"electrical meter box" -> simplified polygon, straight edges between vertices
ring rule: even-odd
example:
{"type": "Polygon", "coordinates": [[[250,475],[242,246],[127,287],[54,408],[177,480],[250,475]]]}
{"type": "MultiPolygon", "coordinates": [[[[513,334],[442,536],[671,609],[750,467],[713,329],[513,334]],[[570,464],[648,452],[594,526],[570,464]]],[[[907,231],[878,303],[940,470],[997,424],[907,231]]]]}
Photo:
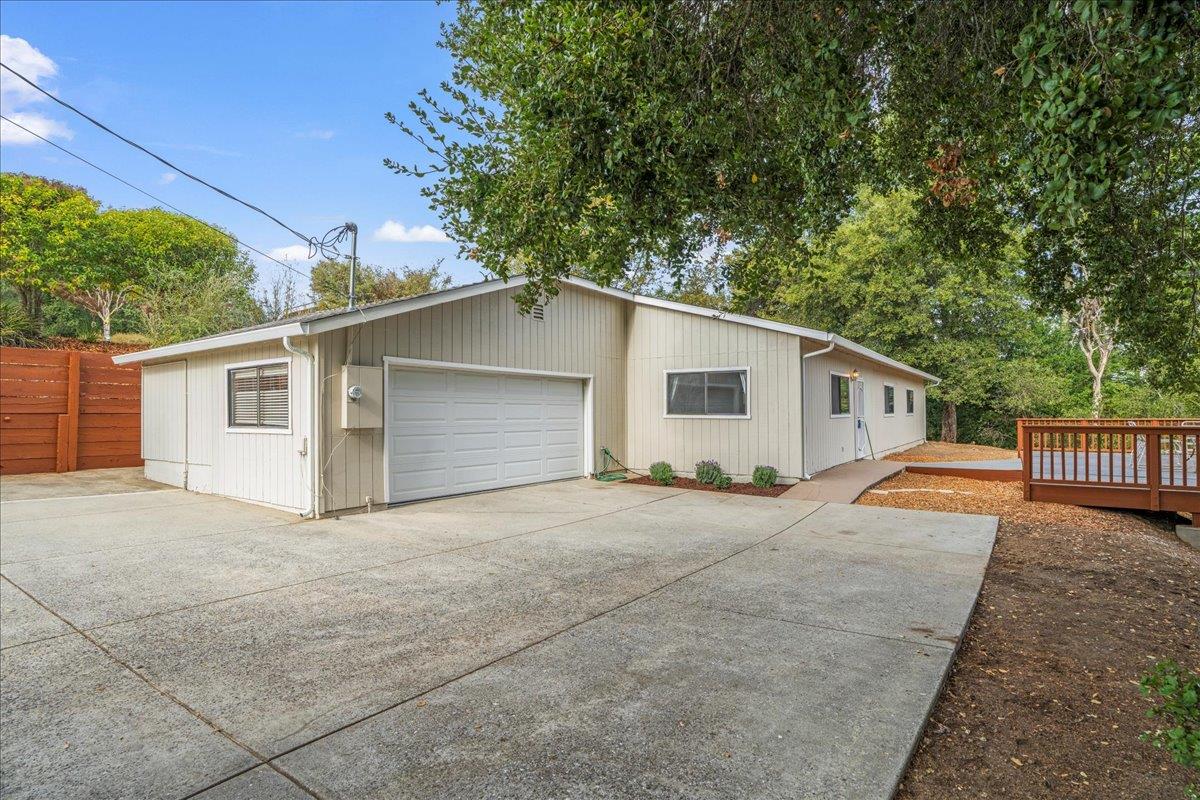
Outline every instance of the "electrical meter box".
{"type": "Polygon", "coordinates": [[[383,421],[383,367],[345,365],[342,369],[340,379],[341,428],[346,429],[362,429],[381,428],[383,421]]]}

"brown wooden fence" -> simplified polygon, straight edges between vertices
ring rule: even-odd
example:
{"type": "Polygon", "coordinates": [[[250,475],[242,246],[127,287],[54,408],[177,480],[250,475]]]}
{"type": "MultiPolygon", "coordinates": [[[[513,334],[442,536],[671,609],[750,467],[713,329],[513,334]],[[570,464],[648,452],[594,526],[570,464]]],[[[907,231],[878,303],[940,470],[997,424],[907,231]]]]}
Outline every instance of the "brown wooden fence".
{"type": "Polygon", "coordinates": [[[141,366],[126,367],[113,365],[110,355],[88,352],[0,347],[0,475],[142,465],[140,446],[141,366]]]}

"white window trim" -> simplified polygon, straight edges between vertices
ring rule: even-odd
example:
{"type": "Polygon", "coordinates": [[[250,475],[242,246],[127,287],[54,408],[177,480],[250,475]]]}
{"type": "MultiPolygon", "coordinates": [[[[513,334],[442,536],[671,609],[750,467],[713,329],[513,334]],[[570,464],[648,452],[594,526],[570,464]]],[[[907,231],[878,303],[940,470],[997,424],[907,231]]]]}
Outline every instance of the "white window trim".
{"type": "Polygon", "coordinates": [[[288,435],[292,434],[293,406],[292,396],[293,382],[292,358],[283,357],[225,364],[224,369],[223,398],[223,412],[226,425],[225,432],[229,434],[257,434],[288,435]],[[229,424],[230,417],[229,400],[229,380],[231,371],[237,369],[264,366],[281,363],[288,364],[288,424],[287,428],[263,427],[233,426],[229,424]]]}
{"type": "MultiPolygon", "coordinates": [[[[832,419],[838,419],[851,418],[853,410],[853,381],[848,373],[844,373],[831,370],[829,374],[830,379],[835,376],[841,377],[846,379],[848,388],[848,397],[850,410],[846,413],[834,413],[831,406],[829,416],[832,419]]],[[[826,386],[827,392],[831,387],[828,381],[826,386]]],[[[832,394],[826,397],[832,401],[832,394]]]]}
{"type": "Polygon", "coordinates": [[[883,396],[884,406],[883,417],[894,417],[896,414],[895,410],[896,400],[896,386],[893,384],[883,383],[883,396]],[[886,402],[887,400],[886,391],[889,386],[892,390],[892,411],[888,412],[886,409],[886,402]]]}
{"type": "Polygon", "coordinates": [[[916,401],[915,394],[915,390],[906,387],[905,392],[905,399],[906,409],[905,416],[914,416],[915,414],[916,401]],[[908,410],[908,398],[911,396],[913,400],[912,407],[913,410],[908,410]]]}
{"type": "Polygon", "coordinates": [[[707,367],[663,369],[663,419],[733,420],[751,420],[751,368],[747,366],[730,366],[728,367],[707,367]],[[668,398],[669,376],[673,374],[688,373],[709,373],[712,372],[746,372],[746,411],[745,415],[737,414],[668,414],[668,398]]]}

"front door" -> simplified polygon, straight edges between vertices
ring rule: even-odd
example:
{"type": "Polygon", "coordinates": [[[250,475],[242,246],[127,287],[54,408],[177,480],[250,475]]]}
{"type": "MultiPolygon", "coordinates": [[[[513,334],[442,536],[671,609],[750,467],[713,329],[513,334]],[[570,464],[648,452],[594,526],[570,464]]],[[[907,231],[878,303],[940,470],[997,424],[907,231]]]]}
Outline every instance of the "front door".
{"type": "Polygon", "coordinates": [[[865,385],[863,379],[855,381],[854,402],[856,460],[865,458],[868,450],[868,443],[865,416],[865,385]]]}

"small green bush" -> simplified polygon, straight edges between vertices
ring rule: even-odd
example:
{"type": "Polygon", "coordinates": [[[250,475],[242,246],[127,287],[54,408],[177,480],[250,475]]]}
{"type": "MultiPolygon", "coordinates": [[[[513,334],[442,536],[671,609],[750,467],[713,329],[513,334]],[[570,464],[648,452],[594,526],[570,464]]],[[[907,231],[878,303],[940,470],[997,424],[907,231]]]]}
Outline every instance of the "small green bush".
{"type": "MultiPolygon", "coordinates": [[[[1200,676],[1182,667],[1172,660],[1164,660],[1157,663],[1140,681],[1140,688],[1143,694],[1156,699],[1159,704],[1147,712],[1147,716],[1158,719],[1163,726],[1142,734],[1141,739],[1167,751],[1175,762],[1195,770],[1200,770],[1200,676]]],[[[1192,784],[1185,788],[1185,796],[1191,800],[1200,800],[1200,786],[1192,784]]]]}
{"type": "Polygon", "coordinates": [[[752,484],[759,488],[768,488],[774,486],[777,481],[778,475],[778,471],[775,467],[764,465],[759,465],[754,468],[752,475],[752,484]]]}
{"type": "Polygon", "coordinates": [[[0,301],[0,344],[19,347],[36,347],[42,345],[42,337],[36,321],[30,317],[20,302],[6,298],[0,301]]]}
{"type": "Polygon", "coordinates": [[[724,473],[719,463],[714,460],[703,460],[695,464],[695,478],[699,483],[706,484],[714,484],[716,478],[724,473]]]}
{"type": "Polygon", "coordinates": [[[712,482],[712,484],[715,488],[723,490],[730,488],[733,482],[732,477],[722,471],[720,474],[716,476],[712,482]]]}
{"type": "Polygon", "coordinates": [[[668,486],[672,484],[674,480],[675,474],[671,465],[663,460],[650,465],[649,469],[650,477],[658,483],[664,486],[668,486]]]}

